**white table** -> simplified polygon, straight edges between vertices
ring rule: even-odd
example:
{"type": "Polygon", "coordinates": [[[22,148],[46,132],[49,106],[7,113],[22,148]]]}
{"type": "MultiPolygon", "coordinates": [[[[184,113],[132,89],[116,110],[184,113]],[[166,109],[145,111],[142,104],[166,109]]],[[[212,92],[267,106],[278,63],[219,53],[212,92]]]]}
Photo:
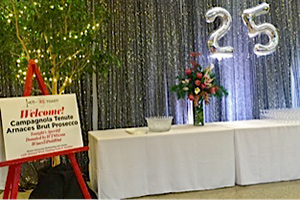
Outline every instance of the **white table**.
{"type": "Polygon", "coordinates": [[[203,127],[196,127],[191,125],[173,126],[170,132],[160,133],[154,133],[142,135],[131,135],[125,132],[125,129],[119,129],[89,132],[90,160],[90,174],[92,189],[98,193],[99,198],[104,199],[117,199],[141,196],[145,195],[163,193],[185,191],[209,189],[231,186],[235,184],[234,138],[234,130],[225,126],[216,124],[208,124],[203,127]]]}
{"type": "Polygon", "coordinates": [[[252,120],[250,121],[245,121],[229,122],[223,123],[235,130],[235,146],[236,168],[236,183],[240,185],[244,185],[260,183],[273,182],[300,179],[300,124],[296,123],[280,121],[262,120],[252,120]]]}

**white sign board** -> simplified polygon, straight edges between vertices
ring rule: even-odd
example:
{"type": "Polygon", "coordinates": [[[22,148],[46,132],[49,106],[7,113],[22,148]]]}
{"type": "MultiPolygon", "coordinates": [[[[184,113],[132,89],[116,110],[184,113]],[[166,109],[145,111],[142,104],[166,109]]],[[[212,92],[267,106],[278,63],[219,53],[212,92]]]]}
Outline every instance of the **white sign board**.
{"type": "Polygon", "coordinates": [[[57,95],[37,96],[10,98],[6,98],[0,99],[0,104],[2,123],[2,128],[5,150],[6,160],[9,160],[21,158],[70,149],[83,146],[80,123],[75,93],[66,95],[57,95]]]}
{"type": "MultiPolygon", "coordinates": [[[[0,170],[0,190],[4,190],[5,189],[5,185],[8,171],[8,167],[1,167],[0,170]]],[[[0,162],[5,161],[5,153],[3,140],[2,129],[0,128],[0,162]]],[[[1,119],[0,121],[0,126],[1,128],[1,119]]]]}

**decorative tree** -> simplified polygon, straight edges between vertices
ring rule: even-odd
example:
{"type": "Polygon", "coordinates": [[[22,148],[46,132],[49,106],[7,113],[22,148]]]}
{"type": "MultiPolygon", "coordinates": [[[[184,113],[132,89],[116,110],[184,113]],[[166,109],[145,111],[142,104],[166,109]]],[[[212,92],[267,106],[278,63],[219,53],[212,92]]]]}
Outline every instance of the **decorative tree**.
{"type": "Polygon", "coordinates": [[[80,77],[83,72],[91,72],[96,71],[105,74],[111,64],[119,65],[118,60],[111,54],[102,49],[98,49],[98,44],[105,42],[106,27],[105,25],[109,19],[109,15],[101,2],[92,6],[85,0],[17,0],[1,0],[0,5],[0,52],[2,65],[6,66],[17,81],[22,84],[25,80],[27,63],[30,59],[34,59],[39,66],[47,86],[52,94],[62,94],[67,86],[80,77]]]}
{"type": "MultiPolygon", "coordinates": [[[[62,94],[67,86],[80,77],[85,72],[98,72],[102,74],[106,74],[111,63],[118,66],[120,62],[111,53],[99,48],[99,44],[104,47],[106,43],[106,25],[110,16],[101,0],[94,6],[86,0],[17,0],[1,0],[0,5],[0,65],[5,66],[5,68],[17,83],[23,84],[26,78],[27,62],[32,58],[37,63],[44,78],[46,84],[52,94],[62,94]]],[[[54,165],[59,164],[59,158],[54,158],[54,165]]]]}

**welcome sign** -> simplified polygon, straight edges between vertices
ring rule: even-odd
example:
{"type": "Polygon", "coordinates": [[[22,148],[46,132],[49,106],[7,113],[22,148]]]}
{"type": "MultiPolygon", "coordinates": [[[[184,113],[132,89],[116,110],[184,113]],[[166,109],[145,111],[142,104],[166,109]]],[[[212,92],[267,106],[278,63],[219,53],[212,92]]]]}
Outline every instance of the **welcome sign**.
{"type": "Polygon", "coordinates": [[[5,150],[6,160],[10,160],[38,155],[58,151],[75,148],[83,146],[80,123],[75,93],[69,95],[58,95],[36,96],[26,97],[8,98],[0,99],[0,104],[2,123],[2,128],[5,150]]]}

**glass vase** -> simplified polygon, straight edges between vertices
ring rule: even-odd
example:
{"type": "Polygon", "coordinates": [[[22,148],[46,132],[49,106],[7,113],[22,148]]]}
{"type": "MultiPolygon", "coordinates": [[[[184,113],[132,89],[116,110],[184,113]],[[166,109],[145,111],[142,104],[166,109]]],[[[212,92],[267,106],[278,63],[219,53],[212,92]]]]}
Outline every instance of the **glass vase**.
{"type": "Polygon", "coordinates": [[[204,111],[203,102],[201,99],[196,106],[194,102],[193,105],[193,111],[194,125],[197,126],[204,126],[204,111]]]}

